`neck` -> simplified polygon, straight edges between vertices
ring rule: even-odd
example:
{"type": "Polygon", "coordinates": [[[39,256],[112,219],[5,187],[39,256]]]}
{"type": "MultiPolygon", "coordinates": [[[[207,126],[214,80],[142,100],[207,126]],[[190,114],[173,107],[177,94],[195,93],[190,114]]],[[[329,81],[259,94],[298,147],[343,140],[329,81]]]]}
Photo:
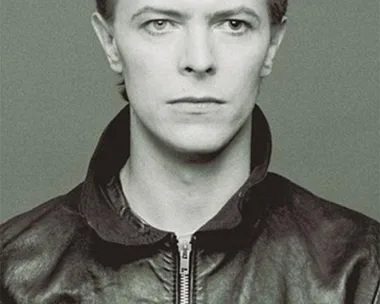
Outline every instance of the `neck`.
{"type": "MultiPolygon", "coordinates": [[[[131,208],[136,215],[152,226],[161,230],[174,232],[180,235],[192,233],[197,230],[218,213],[232,195],[244,184],[250,173],[251,120],[249,120],[227,146],[221,152],[211,155],[197,156],[166,153],[161,151],[148,140],[131,141],[131,153],[128,161],[120,172],[120,178],[123,191],[131,208]]],[[[131,129],[131,139],[136,138],[131,129]]]]}

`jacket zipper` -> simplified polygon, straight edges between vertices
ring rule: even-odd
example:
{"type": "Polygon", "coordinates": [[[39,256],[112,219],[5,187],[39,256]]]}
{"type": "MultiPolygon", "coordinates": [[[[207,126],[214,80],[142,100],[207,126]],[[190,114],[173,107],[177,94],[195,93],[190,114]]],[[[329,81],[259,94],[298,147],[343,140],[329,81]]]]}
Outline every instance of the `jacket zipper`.
{"type": "Polygon", "coordinates": [[[190,294],[191,266],[190,261],[192,248],[191,243],[192,235],[187,236],[183,236],[177,237],[178,241],[178,245],[180,261],[179,270],[179,304],[190,304],[190,294]]]}

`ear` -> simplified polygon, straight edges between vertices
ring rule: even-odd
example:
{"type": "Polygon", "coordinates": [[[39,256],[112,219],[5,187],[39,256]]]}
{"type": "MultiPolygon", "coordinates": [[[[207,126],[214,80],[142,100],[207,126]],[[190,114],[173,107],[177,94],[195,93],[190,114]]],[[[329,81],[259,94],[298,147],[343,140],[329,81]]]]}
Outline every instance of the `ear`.
{"type": "Polygon", "coordinates": [[[260,75],[261,77],[265,77],[269,75],[271,73],[274,59],[279,47],[280,46],[286,31],[286,24],[287,18],[284,16],[280,24],[275,25],[271,25],[271,39],[270,44],[268,48],[266,56],[260,75]]]}
{"type": "Polygon", "coordinates": [[[91,22],[94,30],[101,44],[106,56],[110,66],[113,71],[119,74],[123,73],[122,72],[122,63],[116,43],[114,37],[112,26],[107,23],[101,15],[98,12],[92,13],[91,22]]]}

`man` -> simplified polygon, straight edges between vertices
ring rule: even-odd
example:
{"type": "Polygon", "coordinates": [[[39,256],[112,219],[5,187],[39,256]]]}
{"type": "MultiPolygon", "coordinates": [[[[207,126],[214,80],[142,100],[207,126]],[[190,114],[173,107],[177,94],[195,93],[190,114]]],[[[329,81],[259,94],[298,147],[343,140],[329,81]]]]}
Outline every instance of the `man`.
{"type": "Polygon", "coordinates": [[[98,10],[92,17],[92,23],[112,70],[121,75],[126,89],[123,93],[129,104],[111,123],[104,132],[92,159],[86,180],[70,192],[9,221],[2,226],[2,302],[7,303],[163,303],[379,303],[380,261],[380,231],[378,223],[360,214],[319,198],[282,177],[267,171],[271,148],[269,129],[265,118],[256,103],[261,81],[271,72],[273,61],[285,33],[287,1],[245,0],[123,0],[113,1],[97,0],[98,10]]]}

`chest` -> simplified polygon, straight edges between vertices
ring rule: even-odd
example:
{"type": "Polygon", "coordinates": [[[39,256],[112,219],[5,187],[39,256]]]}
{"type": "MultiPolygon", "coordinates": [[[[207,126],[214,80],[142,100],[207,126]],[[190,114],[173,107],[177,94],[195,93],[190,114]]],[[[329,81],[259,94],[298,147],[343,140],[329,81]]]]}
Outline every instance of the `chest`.
{"type": "Polygon", "coordinates": [[[18,291],[20,300],[15,303],[66,304],[140,303],[145,304],[217,304],[232,303],[236,304],[263,303],[344,303],[344,295],[341,291],[344,283],[339,281],[333,286],[321,284],[306,256],[302,254],[295,255],[282,251],[264,250],[232,250],[223,253],[217,252],[208,252],[195,248],[168,248],[152,252],[139,253],[126,255],[113,253],[113,255],[106,254],[107,258],[100,256],[96,256],[90,259],[63,259],[60,265],[52,271],[52,275],[22,294],[22,289],[18,291]]]}

